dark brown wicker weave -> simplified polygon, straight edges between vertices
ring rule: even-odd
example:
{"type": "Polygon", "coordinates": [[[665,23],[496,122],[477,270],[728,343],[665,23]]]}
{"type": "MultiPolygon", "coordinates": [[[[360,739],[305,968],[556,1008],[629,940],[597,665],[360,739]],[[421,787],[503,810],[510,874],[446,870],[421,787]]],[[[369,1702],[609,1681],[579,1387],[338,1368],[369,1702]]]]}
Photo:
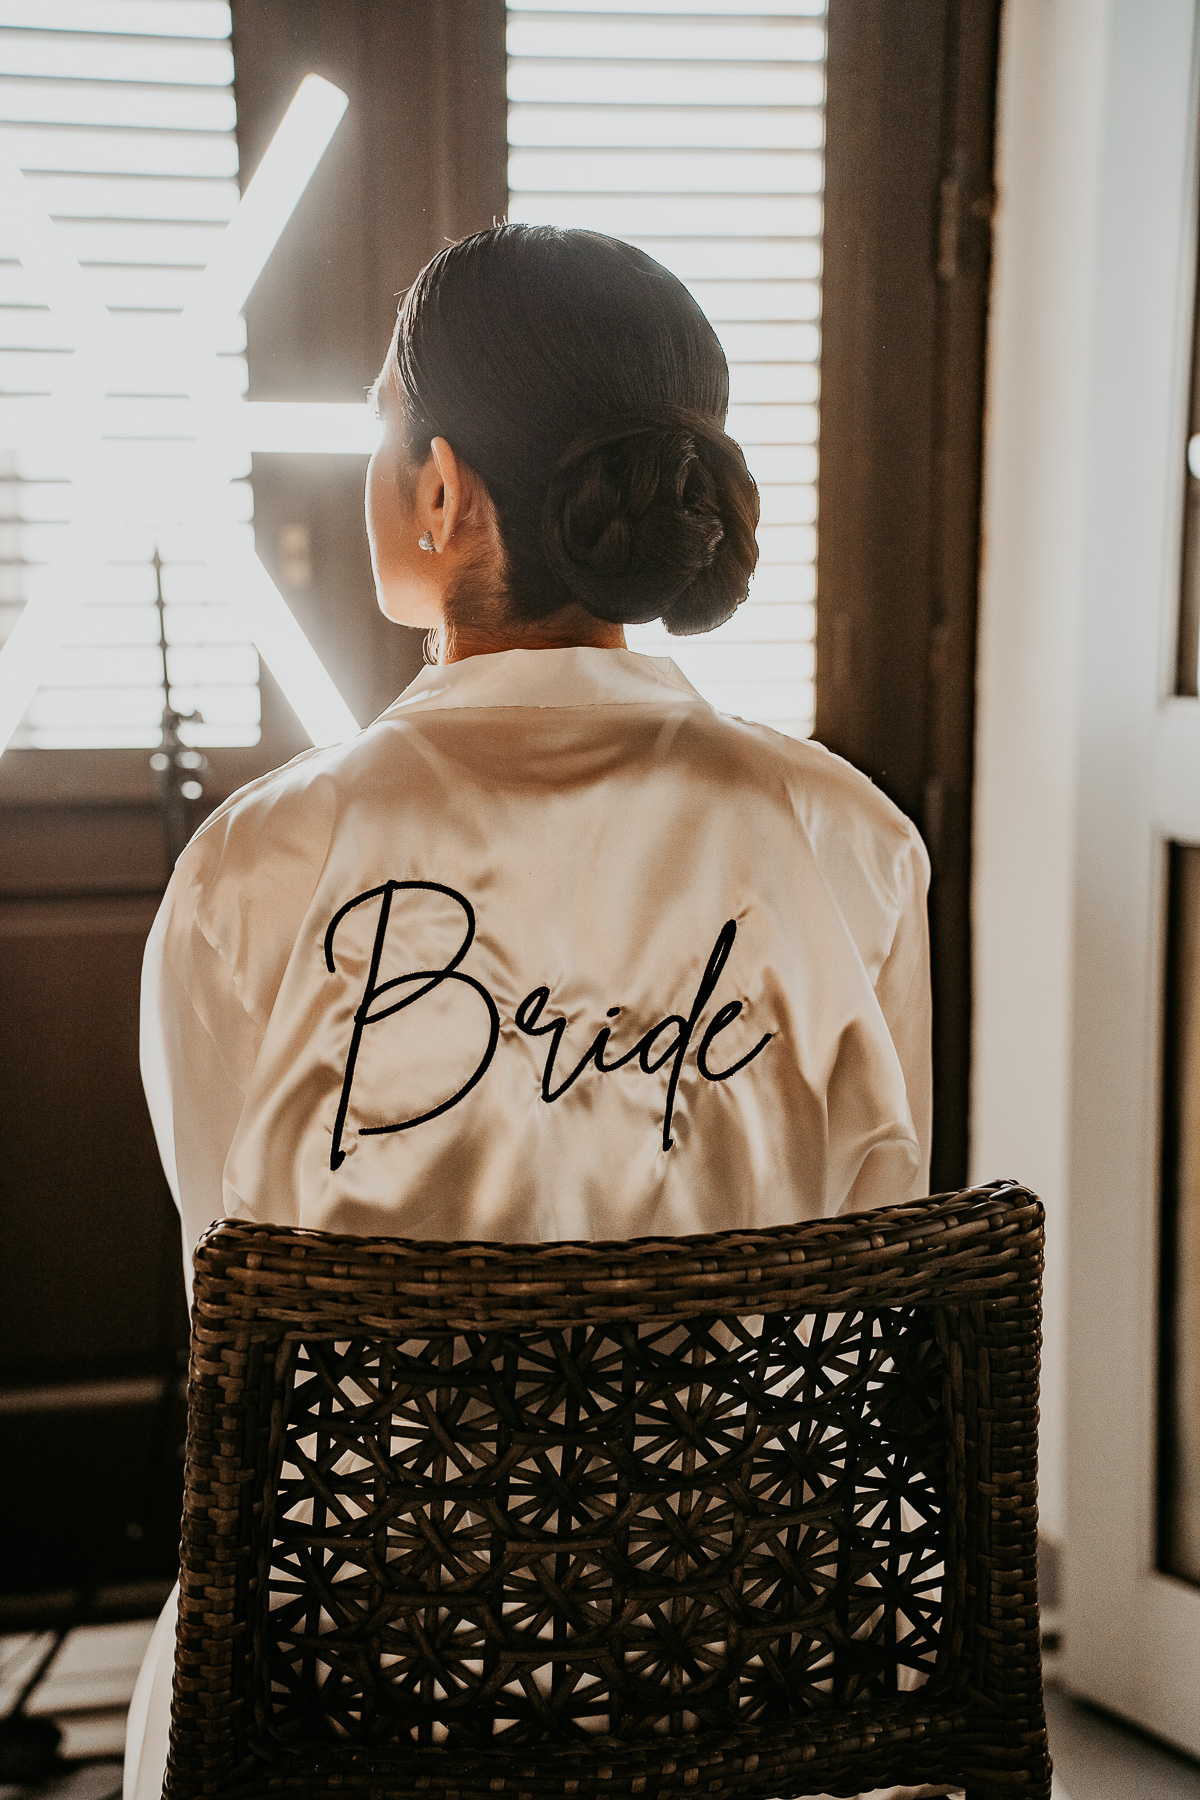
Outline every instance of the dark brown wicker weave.
{"type": "Polygon", "coordinates": [[[1035,1477],[1043,1212],[1032,1195],[1007,1183],[861,1216],[764,1231],[606,1244],[497,1245],[365,1240],[233,1223],[215,1225],[198,1247],[180,1608],[167,1795],[429,1796],[433,1800],[844,1794],[896,1782],[966,1785],[970,1798],[1050,1795],[1038,1639],[1035,1477]]]}

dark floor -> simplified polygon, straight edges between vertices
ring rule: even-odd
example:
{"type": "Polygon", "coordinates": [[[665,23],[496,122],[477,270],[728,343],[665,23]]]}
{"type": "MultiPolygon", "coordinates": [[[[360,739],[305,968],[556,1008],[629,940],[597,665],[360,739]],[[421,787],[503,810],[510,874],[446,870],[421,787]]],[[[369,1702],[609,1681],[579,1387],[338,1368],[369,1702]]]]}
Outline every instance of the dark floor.
{"type": "Polygon", "coordinates": [[[1114,1719],[1078,1703],[1053,1686],[1046,1691],[1051,1750],[1055,1766],[1054,1800],[1200,1800],[1200,1764],[1131,1730],[1114,1719]]]}
{"type": "Polygon", "coordinates": [[[26,1796],[36,1796],[38,1800],[120,1800],[123,1768],[119,1761],[107,1760],[72,1767],[60,1777],[35,1789],[22,1789],[0,1785],[0,1800],[26,1800],[26,1796]]]}

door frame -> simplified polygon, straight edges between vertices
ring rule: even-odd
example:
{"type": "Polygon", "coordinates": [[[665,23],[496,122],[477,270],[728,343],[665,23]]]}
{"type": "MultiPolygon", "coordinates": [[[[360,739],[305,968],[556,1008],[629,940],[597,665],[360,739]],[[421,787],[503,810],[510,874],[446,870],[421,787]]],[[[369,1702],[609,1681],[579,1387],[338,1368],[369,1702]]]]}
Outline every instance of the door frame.
{"type": "Polygon", "coordinates": [[[1200,843],[1200,701],[1172,698],[1195,288],[1197,189],[1198,0],[1112,0],[1107,16],[1108,52],[1090,372],[1091,425],[1084,473],[1087,495],[1079,693],[1068,1330],[1066,1680],[1071,1689],[1200,1755],[1200,1589],[1156,1570],[1160,1147],[1167,844],[1173,839],[1200,843]]]}

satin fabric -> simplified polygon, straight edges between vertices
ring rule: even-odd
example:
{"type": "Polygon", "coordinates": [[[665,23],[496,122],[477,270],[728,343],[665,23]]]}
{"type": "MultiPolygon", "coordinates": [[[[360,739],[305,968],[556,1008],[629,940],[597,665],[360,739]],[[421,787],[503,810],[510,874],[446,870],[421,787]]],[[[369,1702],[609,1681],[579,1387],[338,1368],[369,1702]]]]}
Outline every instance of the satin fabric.
{"type": "Polygon", "coordinates": [[[670,662],[619,650],[504,651],[424,671],[388,711],[349,745],[310,753],[240,792],[208,820],[181,858],[146,947],[143,999],[143,1072],[155,1130],[184,1224],[185,1256],[211,1219],[223,1215],[359,1233],[521,1240],[683,1233],[793,1221],[908,1198],[926,1188],[930,1103],[926,856],[915,830],[867,780],[818,746],[716,714],[670,662]]]}
{"type": "MultiPolygon", "coordinates": [[[[926,853],[914,828],[868,780],[821,747],[716,713],[669,661],[612,649],[507,650],[423,671],[394,705],[350,744],[309,753],[237,794],[208,819],[181,858],[146,946],[141,1060],[151,1119],[182,1220],[185,1270],[199,1234],[220,1215],[353,1233],[492,1240],[598,1239],[772,1225],[903,1201],[927,1191],[931,1093],[926,853]]],[[[138,1778],[135,1757],[126,1795],[156,1792],[157,1768],[138,1778]]]]}

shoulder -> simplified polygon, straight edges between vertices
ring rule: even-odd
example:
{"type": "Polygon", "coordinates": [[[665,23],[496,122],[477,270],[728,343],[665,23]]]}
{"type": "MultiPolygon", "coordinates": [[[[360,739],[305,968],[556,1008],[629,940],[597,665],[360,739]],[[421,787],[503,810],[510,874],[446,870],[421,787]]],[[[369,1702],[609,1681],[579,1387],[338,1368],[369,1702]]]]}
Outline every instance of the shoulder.
{"type": "Polygon", "coordinates": [[[759,781],[775,780],[788,815],[803,837],[871,979],[875,981],[892,950],[903,920],[921,925],[930,876],[926,850],[913,823],[859,770],[814,741],[793,738],[761,725],[713,717],[740,746],[740,755],[757,769],[759,781]]]}
{"type": "Polygon", "coordinates": [[[256,963],[276,961],[272,946],[286,947],[301,922],[327,862],[344,791],[364,733],[348,744],[309,751],[238,790],[209,814],[180,857],[166,898],[168,950],[182,960],[188,940],[203,940],[240,982],[250,983],[249,971],[256,963]]]}
{"type": "Polygon", "coordinates": [[[244,852],[253,852],[256,871],[274,854],[292,865],[308,865],[317,870],[324,862],[338,810],[379,751],[380,725],[378,721],[344,744],[305,750],[286,764],[248,783],[215,808],[193,836],[176,867],[193,882],[209,880],[244,852]]]}
{"type": "Polygon", "coordinates": [[[283,918],[292,918],[299,896],[310,897],[334,847],[340,826],[359,796],[372,794],[382,780],[394,791],[404,785],[405,748],[413,734],[406,721],[397,721],[386,713],[345,743],[303,751],[289,762],[244,786],[215,808],[194,835],[176,865],[176,886],[192,895],[203,917],[212,916],[218,907],[243,909],[251,903],[260,917],[279,907],[283,918]]]}
{"type": "Polygon", "coordinates": [[[215,808],[197,830],[180,859],[180,863],[199,864],[212,857],[219,846],[231,837],[257,831],[275,815],[283,815],[319,802],[320,788],[330,773],[329,762],[345,747],[339,746],[332,750],[311,749],[301,753],[289,762],[244,785],[215,808]]]}
{"type": "Polygon", "coordinates": [[[925,846],[913,822],[862,771],[816,742],[785,740],[795,773],[797,800],[806,812],[810,835],[843,841],[848,832],[857,850],[878,867],[881,877],[903,887],[913,866],[928,883],[929,867],[925,846]]]}
{"type": "Polygon", "coordinates": [[[353,786],[372,727],[344,745],[306,751],[287,764],[244,786],[217,807],[195,834],[178,861],[160,913],[163,955],[192,995],[230,986],[251,1018],[264,1025],[283,970],[329,858],[346,792],[353,786]]]}
{"type": "Polygon", "coordinates": [[[714,713],[714,725],[729,746],[736,745],[739,760],[757,769],[759,780],[778,782],[786,803],[827,876],[837,878],[839,885],[852,871],[874,891],[883,906],[902,906],[915,887],[923,894],[929,878],[928,856],[913,822],[861,771],[814,740],[795,738],[765,726],[714,713]]]}

